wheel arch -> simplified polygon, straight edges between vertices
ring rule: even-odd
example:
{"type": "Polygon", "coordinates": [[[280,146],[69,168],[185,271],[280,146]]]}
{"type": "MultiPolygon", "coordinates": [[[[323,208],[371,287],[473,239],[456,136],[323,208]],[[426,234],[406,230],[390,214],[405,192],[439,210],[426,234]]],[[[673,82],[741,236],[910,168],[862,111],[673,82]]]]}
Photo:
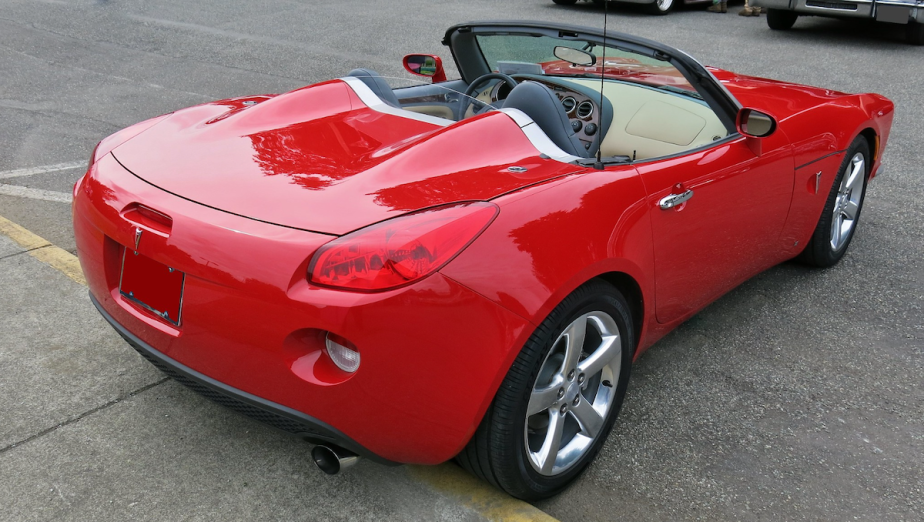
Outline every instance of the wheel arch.
{"type": "Polygon", "coordinates": [[[879,160],[880,154],[880,147],[879,136],[872,127],[867,127],[860,131],[858,135],[865,138],[869,146],[872,157],[872,160],[869,171],[866,173],[868,178],[872,170],[872,165],[879,160]]]}
{"type": "Polygon", "coordinates": [[[628,304],[629,304],[635,337],[633,351],[633,355],[637,352],[640,345],[641,333],[644,323],[645,314],[644,297],[641,287],[637,281],[630,275],[624,272],[613,271],[600,274],[596,278],[604,281],[615,287],[625,298],[628,304]]]}

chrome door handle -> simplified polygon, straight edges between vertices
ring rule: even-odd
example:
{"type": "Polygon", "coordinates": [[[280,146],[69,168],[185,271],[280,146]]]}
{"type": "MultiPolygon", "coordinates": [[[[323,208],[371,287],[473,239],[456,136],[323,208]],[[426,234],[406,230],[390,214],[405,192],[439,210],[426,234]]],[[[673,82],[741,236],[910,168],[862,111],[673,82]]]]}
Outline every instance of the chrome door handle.
{"type": "Polygon", "coordinates": [[[672,194],[663,198],[659,201],[659,205],[662,210],[667,210],[675,207],[689,200],[693,195],[693,190],[687,190],[680,194],[672,194]]]}

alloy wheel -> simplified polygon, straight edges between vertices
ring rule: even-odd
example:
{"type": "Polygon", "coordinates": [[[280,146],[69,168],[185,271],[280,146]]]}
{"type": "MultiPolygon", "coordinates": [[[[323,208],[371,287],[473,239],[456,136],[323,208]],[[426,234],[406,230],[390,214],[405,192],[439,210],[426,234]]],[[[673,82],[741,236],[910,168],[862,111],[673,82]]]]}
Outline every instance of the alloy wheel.
{"type": "Polygon", "coordinates": [[[856,223],[863,195],[865,172],[866,174],[865,158],[862,153],[857,152],[848,164],[841,181],[835,200],[831,225],[830,242],[831,248],[836,252],[849,238],[856,223]]]}
{"type": "Polygon", "coordinates": [[[559,474],[574,466],[590,449],[603,427],[608,414],[615,402],[616,382],[620,374],[622,345],[617,324],[611,316],[601,311],[593,311],[577,318],[559,335],[541,366],[529,398],[524,434],[529,462],[538,473],[549,477],[559,474]]]}

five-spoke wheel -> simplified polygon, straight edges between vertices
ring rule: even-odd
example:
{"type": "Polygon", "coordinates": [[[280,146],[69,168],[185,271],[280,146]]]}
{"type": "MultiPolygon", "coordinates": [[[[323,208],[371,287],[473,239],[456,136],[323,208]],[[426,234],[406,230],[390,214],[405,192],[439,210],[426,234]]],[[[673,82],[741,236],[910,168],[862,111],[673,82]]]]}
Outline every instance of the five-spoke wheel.
{"type": "Polygon", "coordinates": [[[630,309],[623,295],[611,285],[601,280],[592,280],[579,288],[561,302],[538,327],[517,357],[500,387],[491,406],[472,439],[457,459],[463,467],[516,497],[527,499],[545,498],[559,492],[578,476],[594,458],[611,430],[626,392],[635,342],[630,309]]]}
{"type": "Polygon", "coordinates": [[[870,168],[870,155],[869,146],[864,136],[858,136],[847,151],[829,194],[822,214],[811,238],[799,258],[802,262],[819,267],[828,267],[837,263],[844,255],[855,232],[864,200],[866,183],[870,168]]]}
{"type": "Polygon", "coordinates": [[[830,242],[832,250],[838,250],[850,238],[859,215],[859,210],[863,197],[866,172],[866,160],[862,152],[857,152],[851,159],[844,174],[835,197],[835,201],[832,218],[830,242]]]}
{"type": "Polygon", "coordinates": [[[552,476],[570,468],[586,453],[599,434],[615,398],[614,377],[620,375],[621,357],[621,341],[618,327],[613,318],[604,312],[594,311],[578,317],[562,332],[543,362],[529,399],[524,434],[529,460],[535,470],[543,475],[552,476]]]}

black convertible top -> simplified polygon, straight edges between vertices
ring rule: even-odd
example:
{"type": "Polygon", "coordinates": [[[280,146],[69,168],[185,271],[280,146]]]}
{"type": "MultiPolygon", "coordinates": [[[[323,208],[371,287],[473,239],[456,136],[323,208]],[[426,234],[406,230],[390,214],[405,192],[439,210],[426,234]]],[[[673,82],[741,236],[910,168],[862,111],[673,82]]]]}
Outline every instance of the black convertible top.
{"type": "MultiPolygon", "coordinates": [[[[457,24],[450,27],[446,32],[442,41],[443,45],[450,46],[451,37],[454,32],[463,32],[470,31],[475,28],[493,28],[495,31],[484,31],[485,35],[494,32],[507,32],[499,29],[509,28],[532,29],[539,29],[533,34],[550,36],[549,31],[559,32],[555,36],[574,37],[593,36],[602,40],[604,36],[603,30],[590,27],[539,21],[521,20],[492,20],[488,21],[475,21],[457,24]]],[[[669,56],[682,55],[689,56],[679,50],[655,41],[616,31],[607,31],[606,39],[635,44],[645,48],[660,51],[669,56]]],[[[530,31],[517,31],[526,34],[530,31]]]]}

